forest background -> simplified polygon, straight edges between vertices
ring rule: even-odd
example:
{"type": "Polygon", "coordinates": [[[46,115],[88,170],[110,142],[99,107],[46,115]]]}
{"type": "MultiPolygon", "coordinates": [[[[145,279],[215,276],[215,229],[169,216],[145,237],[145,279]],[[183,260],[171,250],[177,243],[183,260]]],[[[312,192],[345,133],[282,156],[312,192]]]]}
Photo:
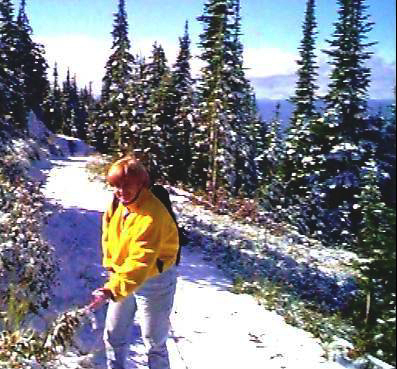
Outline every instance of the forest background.
{"type": "MultiPolygon", "coordinates": [[[[95,147],[98,152],[115,157],[132,152],[146,163],[155,180],[183,187],[205,197],[217,213],[236,212],[260,224],[288,224],[299,233],[315,238],[331,248],[344,248],[360,254],[358,292],[342,307],[313,302],[317,310],[332,313],[337,312],[353,320],[365,349],[395,364],[395,103],[376,113],[368,109],[372,69],[368,66],[375,43],[367,37],[374,26],[364,0],[337,0],[337,15],[325,54],[330,67],[329,82],[325,93],[320,94],[318,82],[316,0],[307,0],[303,20],[295,89],[289,100],[294,107],[286,126],[280,120],[280,107],[276,106],[272,118],[264,121],[259,113],[255,90],[246,75],[243,58],[241,6],[239,0],[209,0],[204,3],[202,15],[197,18],[202,26],[198,44],[201,64],[199,75],[193,78],[191,66],[191,43],[188,21],[179,40],[179,49],[174,63],[169,65],[162,45],[154,40],[150,56],[134,55],[131,50],[125,0],[120,0],[113,17],[112,46],[106,65],[99,97],[94,94],[91,84],[81,88],[77,85],[78,77],[68,70],[64,81],[60,81],[57,63],[50,73],[43,45],[35,42],[26,9],[26,1],[22,0],[16,13],[10,0],[0,0],[0,133],[4,142],[26,131],[27,115],[31,110],[54,132],[80,138],[95,147]]],[[[1,159],[2,181],[14,187],[20,180],[12,160],[1,159]]],[[[10,206],[10,191],[2,188],[1,197],[3,210],[10,206]]],[[[28,304],[33,310],[43,303],[41,298],[28,304]]],[[[10,263],[9,253],[3,252],[2,264],[10,263]]],[[[11,290],[7,287],[5,304],[10,303],[11,290]]],[[[8,244],[7,232],[2,232],[4,246],[8,244]]]]}

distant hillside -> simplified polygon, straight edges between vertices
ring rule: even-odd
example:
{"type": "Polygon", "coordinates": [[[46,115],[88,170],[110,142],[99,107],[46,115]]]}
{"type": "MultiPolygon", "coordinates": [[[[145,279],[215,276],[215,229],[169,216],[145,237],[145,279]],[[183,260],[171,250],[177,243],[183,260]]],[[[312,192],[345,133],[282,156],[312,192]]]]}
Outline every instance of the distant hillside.
{"type": "MultiPolygon", "coordinates": [[[[283,123],[287,123],[292,114],[294,109],[294,105],[286,100],[276,100],[262,99],[258,99],[257,102],[258,108],[261,115],[263,121],[270,121],[275,115],[276,107],[277,103],[280,103],[280,117],[283,123]]],[[[384,114],[388,114],[389,107],[394,103],[394,100],[369,100],[369,107],[370,111],[373,115],[380,113],[384,114]]],[[[320,110],[323,104],[319,103],[319,108],[320,110]]]]}

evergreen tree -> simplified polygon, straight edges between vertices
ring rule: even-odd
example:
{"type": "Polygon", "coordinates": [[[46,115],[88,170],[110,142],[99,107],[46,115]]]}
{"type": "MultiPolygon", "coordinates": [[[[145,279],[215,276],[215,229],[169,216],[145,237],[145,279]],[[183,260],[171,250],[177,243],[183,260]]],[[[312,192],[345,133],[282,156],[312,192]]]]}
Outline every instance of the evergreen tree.
{"type": "Polygon", "coordinates": [[[284,144],[285,148],[283,159],[276,176],[272,181],[272,192],[276,194],[276,198],[272,199],[275,204],[279,201],[287,220],[295,224],[298,220],[301,233],[308,230],[303,224],[300,219],[308,218],[305,223],[309,223],[310,216],[307,211],[307,201],[310,196],[308,192],[308,182],[312,161],[314,160],[312,150],[313,146],[311,128],[318,118],[315,105],[317,88],[315,81],[317,76],[314,50],[315,50],[316,23],[315,14],[315,0],[307,0],[305,18],[303,25],[303,37],[299,48],[300,58],[297,62],[298,66],[298,77],[294,96],[290,99],[295,105],[295,109],[287,130],[284,144]]]}
{"type": "Polygon", "coordinates": [[[200,182],[205,183],[207,191],[212,193],[215,202],[217,189],[224,188],[230,192],[234,182],[233,153],[232,138],[235,134],[227,118],[228,112],[227,99],[230,89],[226,82],[227,55],[226,44],[232,35],[228,23],[229,2],[221,0],[208,0],[204,6],[204,14],[197,19],[203,23],[204,30],[200,37],[200,47],[203,51],[200,58],[204,61],[205,65],[202,69],[202,75],[199,86],[201,116],[195,139],[198,144],[208,142],[208,149],[205,143],[199,149],[197,161],[194,165],[204,171],[199,174],[202,178],[200,182]]]}
{"type": "Polygon", "coordinates": [[[77,78],[75,74],[72,81],[72,90],[74,102],[74,120],[73,124],[74,128],[73,136],[84,140],[86,139],[87,127],[87,116],[88,112],[85,109],[84,103],[81,98],[81,94],[85,92],[80,90],[79,89],[77,83],[77,78]]]}
{"type": "Polygon", "coordinates": [[[365,125],[361,137],[361,141],[360,148],[366,152],[373,152],[377,164],[379,176],[377,184],[381,190],[382,198],[386,205],[394,209],[396,205],[396,131],[395,106],[390,106],[384,117],[383,115],[370,116],[364,120],[365,125]]]}
{"type": "Polygon", "coordinates": [[[331,49],[325,52],[330,56],[332,69],[328,93],[326,97],[327,109],[323,119],[317,121],[312,127],[313,138],[311,150],[314,162],[310,179],[311,194],[315,197],[321,197],[326,209],[315,209],[313,216],[323,213],[322,219],[318,219],[318,224],[323,224],[324,240],[330,242],[337,242],[341,245],[347,246],[352,244],[356,235],[361,216],[353,207],[355,195],[359,192],[360,172],[364,164],[372,153],[363,139],[368,122],[366,114],[367,98],[367,92],[370,81],[370,70],[365,64],[372,54],[365,50],[374,43],[364,42],[373,24],[367,20],[369,16],[365,14],[367,8],[362,0],[339,0],[339,18],[335,24],[334,39],[330,41],[331,49]]]}
{"type": "Polygon", "coordinates": [[[96,146],[95,141],[95,137],[96,121],[97,113],[96,109],[97,99],[94,97],[92,88],[93,82],[90,82],[88,88],[86,86],[81,94],[81,99],[83,106],[84,104],[84,109],[87,113],[87,125],[86,138],[87,142],[91,145],[96,146]]]}
{"type": "Polygon", "coordinates": [[[12,20],[11,10],[10,3],[8,8],[3,1],[0,1],[0,111],[1,123],[3,123],[3,117],[10,112],[10,90],[11,82],[9,74],[9,68],[7,56],[6,52],[7,52],[4,36],[6,30],[8,25],[12,20]]]}
{"type": "Polygon", "coordinates": [[[281,104],[277,103],[274,113],[274,117],[267,126],[267,132],[265,136],[266,141],[266,158],[269,165],[269,174],[272,178],[279,170],[283,161],[285,151],[283,147],[283,134],[280,116],[281,104]]]}
{"type": "MultiPolygon", "coordinates": [[[[384,172],[388,174],[388,178],[384,182],[380,184],[382,191],[384,200],[387,206],[396,209],[396,106],[395,101],[391,108],[391,116],[387,118],[384,130],[384,134],[382,136],[387,138],[386,144],[380,144],[379,147],[383,149],[383,153],[379,153],[376,155],[384,158],[383,162],[384,162],[382,169],[384,172]]],[[[394,88],[394,95],[396,94],[396,90],[394,88]]]]}
{"type": "Polygon", "coordinates": [[[204,24],[204,30],[200,37],[200,46],[203,50],[201,58],[205,63],[199,85],[200,117],[194,128],[194,139],[197,151],[193,157],[192,174],[198,184],[203,185],[214,195],[212,201],[216,201],[216,192],[221,188],[230,194],[235,194],[249,184],[256,186],[257,178],[257,171],[254,151],[250,148],[250,135],[257,131],[253,128],[257,123],[256,109],[252,109],[252,89],[244,75],[242,55],[242,46],[239,38],[241,34],[240,15],[240,2],[236,0],[223,1],[219,0],[210,0],[205,3],[203,16],[197,18],[204,24]]]}
{"type": "Polygon", "coordinates": [[[163,48],[155,42],[153,46],[152,54],[149,62],[146,66],[145,74],[147,83],[145,92],[148,97],[143,117],[139,136],[140,148],[145,154],[148,166],[151,172],[151,176],[155,179],[163,176],[168,177],[168,170],[165,146],[167,141],[167,127],[172,126],[173,114],[171,110],[171,98],[170,94],[171,84],[171,76],[163,48]]]}
{"type": "Polygon", "coordinates": [[[61,97],[63,117],[62,128],[62,133],[69,136],[72,136],[75,130],[74,126],[75,106],[74,96],[71,78],[70,75],[70,70],[68,67],[67,71],[66,78],[62,85],[62,90],[61,97]]]}
{"type": "Polygon", "coordinates": [[[63,122],[62,97],[62,92],[59,85],[59,79],[57,64],[55,61],[53,72],[53,82],[52,86],[49,91],[46,99],[44,105],[44,121],[47,125],[50,130],[56,133],[62,133],[63,122]]]}
{"type": "Polygon", "coordinates": [[[179,39],[179,53],[173,67],[172,76],[172,84],[170,94],[171,104],[170,108],[173,119],[167,129],[167,135],[166,150],[170,175],[170,178],[175,181],[188,182],[188,175],[192,159],[192,138],[191,140],[192,125],[196,111],[196,105],[193,87],[194,82],[191,74],[190,61],[191,57],[190,48],[190,40],[188,30],[188,22],[186,22],[184,36],[179,39]]]}
{"type": "Polygon", "coordinates": [[[0,123],[1,125],[4,116],[10,112],[10,92],[9,87],[11,83],[9,78],[7,61],[4,54],[4,45],[0,44],[0,88],[0,123]]]}
{"type": "Polygon", "coordinates": [[[143,118],[149,102],[150,90],[147,75],[147,64],[145,58],[137,55],[135,58],[135,63],[133,66],[132,75],[127,87],[128,103],[127,109],[128,113],[127,114],[130,125],[131,136],[130,141],[131,150],[138,156],[140,156],[143,150],[141,142],[141,133],[143,118]]]}
{"type": "Polygon", "coordinates": [[[258,186],[259,172],[259,168],[256,159],[258,155],[263,149],[263,133],[261,127],[262,123],[258,119],[255,94],[252,87],[246,78],[243,65],[243,46],[240,40],[241,32],[240,0],[232,0],[229,6],[229,17],[230,39],[226,41],[226,49],[230,51],[226,53],[227,70],[230,74],[225,76],[232,92],[227,96],[227,105],[230,112],[228,118],[231,122],[231,126],[235,134],[232,137],[233,149],[232,153],[234,161],[235,180],[231,188],[233,196],[241,193],[244,195],[252,196],[258,186]]]}
{"type": "Polygon", "coordinates": [[[251,92],[246,95],[243,106],[245,106],[247,110],[247,114],[249,118],[248,123],[244,128],[244,132],[247,142],[247,160],[244,166],[245,168],[244,173],[246,173],[248,177],[242,185],[241,187],[243,194],[253,194],[265,183],[265,176],[269,173],[268,170],[267,160],[265,158],[265,153],[267,148],[266,133],[266,128],[264,123],[260,117],[257,106],[257,100],[253,88],[250,88],[251,92]]]}
{"type": "Polygon", "coordinates": [[[298,66],[298,79],[296,84],[295,95],[291,100],[295,105],[295,108],[292,121],[292,124],[298,120],[303,121],[310,119],[316,115],[316,109],[315,105],[316,99],[316,92],[319,88],[316,84],[316,79],[318,75],[316,71],[318,67],[315,60],[315,40],[317,24],[315,17],[315,0],[307,0],[305,19],[303,26],[303,36],[299,50],[300,58],[297,62],[298,66]]]}
{"type": "Polygon", "coordinates": [[[14,125],[19,128],[24,128],[26,124],[26,114],[24,76],[22,68],[18,63],[18,53],[17,55],[19,34],[17,26],[13,18],[14,9],[11,0],[0,0],[0,82],[2,85],[0,92],[0,98],[2,114],[12,117],[14,125]]]}
{"type": "Polygon", "coordinates": [[[378,185],[378,165],[374,159],[367,162],[362,174],[361,189],[356,206],[360,208],[363,215],[356,250],[361,259],[360,268],[360,292],[356,297],[358,310],[355,318],[357,325],[364,328],[365,336],[365,351],[377,356],[381,355],[381,359],[395,365],[396,335],[396,250],[395,246],[396,234],[396,211],[385,204],[382,200],[381,192],[378,185]]]}
{"type": "Polygon", "coordinates": [[[130,138],[130,126],[128,120],[128,105],[129,97],[127,93],[127,88],[132,76],[132,69],[134,62],[134,58],[130,52],[130,42],[128,36],[128,27],[127,14],[125,8],[125,0],[119,0],[118,11],[115,15],[112,34],[113,40],[112,48],[113,52],[110,56],[106,64],[106,72],[103,81],[101,99],[102,111],[100,125],[99,129],[103,131],[102,136],[108,138],[101,144],[104,146],[111,145],[107,148],[117,151],[124,151],[129,149],[130,138]]]}
{"type": "Polygon", "coordinates": [[[330,63],[332,70],[330,78],[329,91],[325,98],[328,110],[334,112],[337,120],[338,132],[345,138],[353,140],[357,143],[360,135],[360,125],[367,108],[368,92],[371,72],[366,63],[373,53],[365,50],[377,43],[371,42],[366,42],[367,35],[372,29],[374,23],[369,21],[369,15],[365,13],[368,8],[365,4],[365,0],[338,0],[339,8],[338,12],[339,18],[335,25],[335,30],[333,34],[333,39],[328,41],[330,45],[330,50],[323,51],[332,59],[330,63]]]}
{"type": "Polygon", "coordinates": [[[48,66],[44,56],[44,50],[43,46],[34,42],[31,37],[32,31],[25,9],[26,5],[26,0],[21,0],[19,11],[16,24],[18,29],[18,36],[17,61],[22,69],[24,78],[25,96],[26,105],[28,109],[32,109],[39,117],[42,112],[42,105],[44,100],[48,93],[49,85],[47,77],[47,70],[48,66]]]}
{"type": "Polygon", "coordinates": [[[263,176],[262,187],[263,196],[262,201],[266,210],[269,212],[269,216],[274,220],[279,221],[285,221],[286,210],[288,202],[286,196],[286,192],[284,180],[283,166],[286,154],[285,151],[283,136],[283,129],[280,117],[281,104],[277,103],[275,108],[273,120],[266,123],[264,139],[265,143],[263,152],[261,158],[263,176]]]}
{"type": "Polygon", "coordinates": [[[84,88],[80,90],[79,97],[79,105],[78,109],[79,113],[78,115],[79,117],[78,122],[79,120],[78,131],[78,137],[86,141],[90,139],[92,119],[92,114],[94,106],[95,101],[92,92],[92,82],[90,82],[89,87],[85,86],[84,88]]]}
{"type": "Polygon", "coordinates": [[[89,138],[89,142],[101,153],[105,154],[109,153],[110,141],[112,134],[111,127],[107,125],[103,124],[102,105],[100,101],[95,101],[90,114],[89,138]]]}
{"type": "Polygon", "coordinates": [[[87,106],[85,100],[87,99],[88,91],[86,87],[84,88],[79,90],[78,97],[78,103],[76,120],[77,136],[78,138],[83,140],[85,141],[87,140],[88,124],[88,113],[87,106]]]}

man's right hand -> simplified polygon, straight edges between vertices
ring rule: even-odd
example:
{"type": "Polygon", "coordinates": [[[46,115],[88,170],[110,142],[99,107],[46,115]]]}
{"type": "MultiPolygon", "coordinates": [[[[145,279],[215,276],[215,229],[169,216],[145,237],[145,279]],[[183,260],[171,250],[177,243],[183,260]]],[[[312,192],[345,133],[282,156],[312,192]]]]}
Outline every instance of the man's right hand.
{"type": "Polygon", "coordinates": [[[95,310],[99,308],[108,301],[108,300],[113,298],[113,296],[110,290],[108,289],[103,288],[99,288],[92,292],[92,295],[93,299],[89,305],[88,304],[88,309],[93,310],[95,310]]]}

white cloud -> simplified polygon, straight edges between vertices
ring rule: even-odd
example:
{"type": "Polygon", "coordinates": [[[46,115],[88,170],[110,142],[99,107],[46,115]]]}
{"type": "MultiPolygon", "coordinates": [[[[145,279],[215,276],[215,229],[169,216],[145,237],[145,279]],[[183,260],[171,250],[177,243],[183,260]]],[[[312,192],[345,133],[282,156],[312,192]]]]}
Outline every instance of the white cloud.
{"type": "Polygon", "coordinates": [[[276,75],[288,75],[296,71],[296,61],[298,57],[297,54],[291,52],[287,52],[277,48],[263,47],[258,48],[246,48],[244,52],[244,64],[247,69],[246,75],[251,78],[266,77],[276,75]]]}
{"type": "MultiPolygon", "coordinates": [[[[251,80],[256,92],[257,98],[278,99],[285,99],[291,97],[294,92],[296,80],[297,63],[298,55],[278,49],[266,48],[252,48],[245,51],[245,66],[250,69],[246,72],[247,77],[251,80]]],[[[371,83],[368,90],[370,99],[393,99],[393,92],[396,82],[396,65],[395,61],[389,62],[378,55],[374,55],[370,60],[368,64],[371,69],[371,83]]],[[[317,51],[318,78],[315,83],[319,86],[318,95],[323,97],[328,91],[329,79],[332,67],[328,64],[329,58],[326,54],[317,51]]]]}
{"type": "Polygon", "coordinates": [[[93,89],[96,94],[100,91],[102,78],[104,74],[104,67],[110,52],[111,45],[110,40],[95,38],[84,35],[67,35],[46,37],[36,38],[35,41],[44,45],[46,52],[46,58],[49,65],[48,75],[51,82],[53,81],[52,75],[55,61],[58,65],[59,80],[61,84],[65,80],[68,67],[72,76],[76,74],[78,87],[82,88],[91,81],[93,82],[93,89]]]}

